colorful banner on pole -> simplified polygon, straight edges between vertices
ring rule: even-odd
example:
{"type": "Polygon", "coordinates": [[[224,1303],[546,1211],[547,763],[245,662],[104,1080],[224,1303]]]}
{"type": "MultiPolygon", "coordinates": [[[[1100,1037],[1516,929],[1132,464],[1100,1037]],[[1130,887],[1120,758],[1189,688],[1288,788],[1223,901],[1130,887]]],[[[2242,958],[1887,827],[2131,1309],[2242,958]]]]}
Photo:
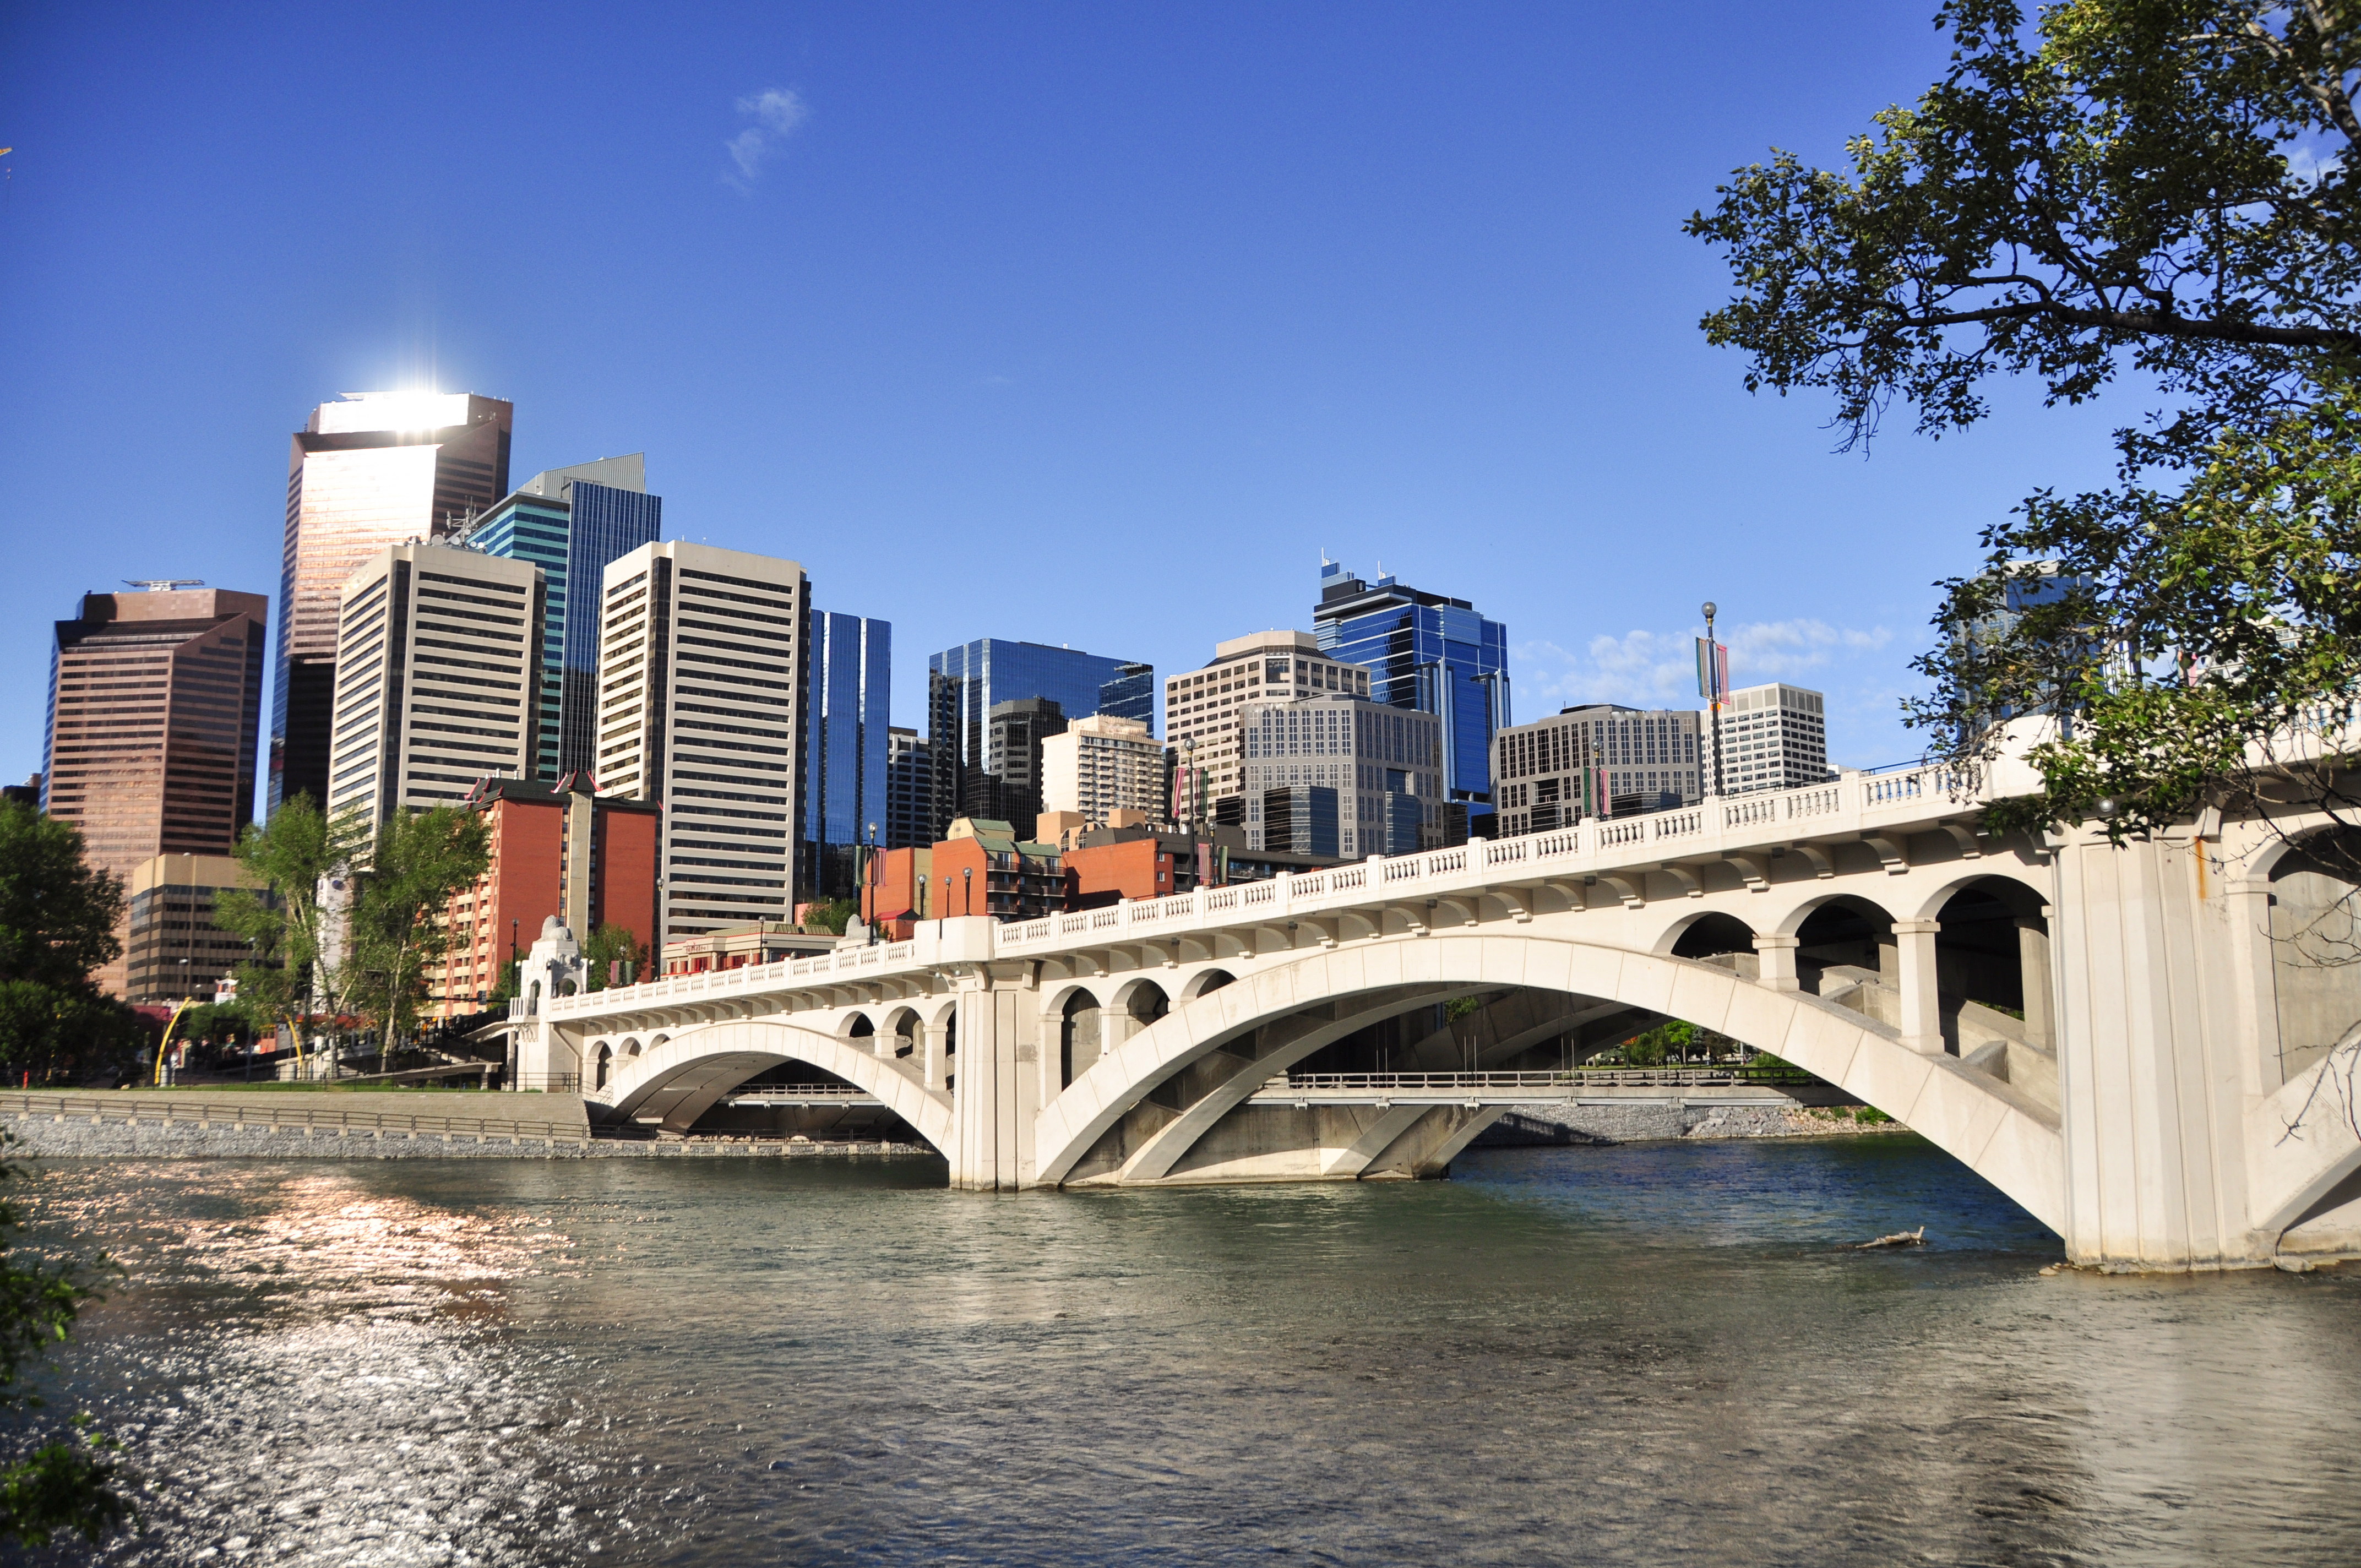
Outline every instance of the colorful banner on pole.
{"type": "Polygon", "coordinates": [[[1699,695],[1715,707],[1719,707],[1723,696],[1727,694],[1729,675],[1727,646],[1700,638],[1695,640],[1696,655],[1699,695]]]}

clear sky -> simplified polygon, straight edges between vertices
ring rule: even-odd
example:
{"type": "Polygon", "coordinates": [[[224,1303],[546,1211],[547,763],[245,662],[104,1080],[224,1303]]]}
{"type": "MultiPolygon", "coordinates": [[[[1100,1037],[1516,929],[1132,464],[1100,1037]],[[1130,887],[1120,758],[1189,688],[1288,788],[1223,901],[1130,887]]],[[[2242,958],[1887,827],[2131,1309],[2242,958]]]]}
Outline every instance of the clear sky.
{"type": "Polygon", "coordinates": [[[1185,669],[1224,637],[1309,622],[1321,554],[1471,602],[1509,627],[1518,718],[1585,699],[1692,706],[1698,602],[1719,601],[1738,684],[1782,677],[1828,691],[1832,760],[1869,766],[1918,751],[1897,715],[1939,577],[1972,566],[1976,532],[2036,486],[2098,483],[2115,407],[2048,413],[2023,394],[1971,435],[1929,444],[1898,421],[1869,458],[1834,455],[1824,400],[1748,396],[1737,356],[1706,346],[1696,320],[1729,292],[1719,258],[1677,231],[1726,172],[1779,144],[1827,163],[1877,108],[1921,91],[1945,61],[1929,0],[1628,5],[136,5],[23,3],[0,9],[0,422],[7,570],[0,578],[0,773],[38,766],[51,626],[82,591],[155,576],[277,594],[288,434],[340,391],[420,384],[514,400],[514,480],[546,467],[643,449],[668,533],[800,560],[819,605],[894,623],[896,722],[922,729],[927,652],[980,635],[1028,639],[1185,669]]]}

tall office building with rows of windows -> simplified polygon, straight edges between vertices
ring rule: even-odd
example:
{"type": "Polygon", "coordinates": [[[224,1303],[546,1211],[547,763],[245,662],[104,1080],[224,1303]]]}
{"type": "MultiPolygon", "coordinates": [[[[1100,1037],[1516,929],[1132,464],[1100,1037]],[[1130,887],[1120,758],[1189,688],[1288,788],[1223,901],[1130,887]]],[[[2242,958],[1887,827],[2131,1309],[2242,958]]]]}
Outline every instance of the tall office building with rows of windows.
{"type": "Polygon", "coordinates": [[[513,405],[504,400],[467,394],[357,392],[319,406],[291,443],[272,717],[269,802],[272,807],[298,792],[326,799],[340,592],[353,573],[388,546],[440,537],[507,493],[513,405]]]}
{"type": "Polygon", "coordinates": [[[1314,608],[1314,629],[1321,650],[1335,660],[1369,668],[1375,700],[1437,716],[1444,737],[1443,786],[1445,800],[1477,817],[1491,808],[1490,743],[1493,733],[1512,724],[1505,625],[1479,616],[1468,602],[1402,586],[1390,575],[1365,583],[1338,563],[1323,562],[1320,598],[1314,608]]]}
{"type": "Polygon", "coordinates": [[[673,941],[732,926],[789,919],[796,903],[795,861],[804,832],[810,614],[807,578],[797,563],[675,540],[643,545],[606,566],[602,603],[598,774],[607,791],[663,805],[663,940],[673,941]]]}
{"type": "MultiPolygon", "coordinates": [[[[226,855],[254,811],[267,598],[176,583],[150,591],[84,595],[74,620],[55,623],[41,794],[42,809],[81,829],[89,863],[130,882],[154,856],[226,855]]],[[[120,993],[126,987],[126,959],[119,958],[97,972],[102,987],[120,993]]]]}
{"type": "Polygon", "coordinates": [[[537,748],[542,650],[542,575],[532,563],[495,557],[436,543],[414,543],[385,549],[348,579],[343,589],[327,808],[333,818],[355,812],[363,825],[381,823],[401,808],[424,808],[462,800],[484,777],[529,777],[537,748]]]}
{"type": "Polygon", "coordinates": [[[882,846],[892,849],[921,847],[935,841],[931,835],[932,793],[928,743],[912,729],[892,728],[888,729],[887,794],[882,846]]]}
{"type": "Polygon", "coordinates": [[[809,740],[805,764],[804,868],[798,882],[809,897],[849,898],[856,896],[861,846],[884,839],[888,792],[891,626],[882,620],[829,611],[814,611],[811,620],[810,655],[811,687],[807,718],[809,740]]]}
{"type": "Polygon", "coordinates": [[[996,639],[979,639],[928,657],[929,745],[933,795],[929,841],[943,837],[955,816],[1001,817],[1002,795],[990,762],[990,728],[994,708],[1016,699],[1045,698],[1055,703],[1066,721],[1100,712],[1154,725],[1155,693],[1153,665],[1096,655],[1071,649],[996,639]]]}
{"type": "Polygon", "coordinates": [[[490,555],[529,561],[544,571],[545,613],[538,750],[533,773],[545,781],[594,767],[598,681],[598,589],[607,563],[661,537],[662,498],[646,493],[643,456],[634,454],[539,473],[457,532],[455,542],[490,555]],[[573,613],[578,587],[580,614],[573,613]]]}
{"type": "Polygon", "coordinates": [[[1772,682],[1728,693],[1723,702],[1717,735],[1708,733],[1708,748],[1718,739],[1721,755],[1717,782],[1720,794],[1736,795],[1802,787],[1824,782],[1830,775],[1827,761],[1825,699],[1820,692],[1772,682]]]}

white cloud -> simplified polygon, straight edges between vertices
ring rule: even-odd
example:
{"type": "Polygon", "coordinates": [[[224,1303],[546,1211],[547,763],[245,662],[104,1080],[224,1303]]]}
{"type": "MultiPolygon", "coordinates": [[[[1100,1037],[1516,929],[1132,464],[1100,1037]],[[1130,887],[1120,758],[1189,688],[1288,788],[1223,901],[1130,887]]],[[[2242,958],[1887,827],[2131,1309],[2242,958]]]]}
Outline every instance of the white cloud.
{"type": "MultiPolygon", "coordinates": [[[[1526,719],[1577,703],[1602,701],[1638,707],[1697,707],[1695,645],[1702,627],[1680,634],[1644,630],[1595,636],[1578,653],[1547,641],[1526,642],[1512,650],[1516,711],[1526,719]]],[[[1730,679],[1739,687],[1776,679],[1811,684],[1806,677],[1887,645],[1893,635],[1885,628],[1839,628],[1812,618],[1743,624],[1716,630],[1730,650],[1730,679]]]]}
{"type": "Polygon", "coordinates": [[[774,88],[738,99],[737,113],[752,123],[724,144],[738,170],[741,183],[758,178],[764,164],[779,150],[786,139],[809,115],[808,106],[791,90],[774,88]]]}

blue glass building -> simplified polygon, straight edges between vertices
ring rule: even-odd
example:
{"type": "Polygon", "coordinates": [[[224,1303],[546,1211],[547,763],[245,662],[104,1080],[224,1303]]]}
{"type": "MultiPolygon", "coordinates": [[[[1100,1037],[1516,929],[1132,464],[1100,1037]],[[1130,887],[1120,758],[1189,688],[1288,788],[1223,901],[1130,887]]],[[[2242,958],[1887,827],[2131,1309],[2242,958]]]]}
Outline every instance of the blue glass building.
{"type": "Polygon", "coordinates": [[[634,454],[538,474],[462,530],[455,541],[486,554],[530,561],[543,568],[547,587],[540,749],[534,774],[551,781],[571,772],[595,769],[598,616],[603,570],[609,562],[661,537],[661,498],[646,493],[642,457],[634,454]],[[578,590],[583,614],[568,614],[569,601],[578,590]]]}
{"type": "Polygon", "coordinates": [[[1365,583],[1341,564],[1323,561],[1313,630],[1321,650],[1335,660],[1364,665],[1371,671],[1371,700],[1435,715],[1443,721],[1444,799],[1478,817],[1490,813],[1489,747],[1493,733],[1512,724],[1505,625],[1481,617],[1468,602],[1402,586],[1390,575],[1365,583]]]}
{"type": "Polygon", "coordinates": [[[811,616],[805,820],[810,836],[804,845],[805,866],[796,884],[829,898],[855,896],[859,869],[856,847],[869,843],[873,826],[880,847],[887,843],[891,624],[873,618],[815,610],[811,616]]]}
{"type": "MultiPolygon", "coordinates": [[[[1155,696],[1153,665],[1028,642],[982,638],[928,657],[928,737],[933,797],[932,834],[939,839],[955,816],[993,815],[1001,796],[988,764],[988,722],[993,706],[1022,698],[1049,698],[1069,720],[1100,713],[1142,721],[1154,734],[1155,696]]],[[[1030,833],[1032,823],[1015,823],[1019,833],[1030,833]]]]}

